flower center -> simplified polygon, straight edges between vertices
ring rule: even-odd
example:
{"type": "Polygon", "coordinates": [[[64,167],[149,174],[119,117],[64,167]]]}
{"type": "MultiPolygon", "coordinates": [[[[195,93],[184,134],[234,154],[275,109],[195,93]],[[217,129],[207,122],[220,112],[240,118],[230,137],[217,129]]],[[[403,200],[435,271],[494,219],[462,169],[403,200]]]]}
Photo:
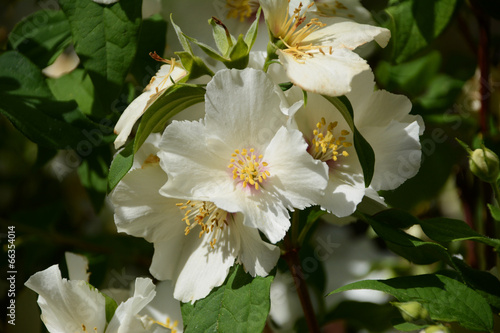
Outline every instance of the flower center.
{"type": "Polygon", "coordinates": [[[325,162],[332,160],[337,161],[340,156],[346,157],[350,155],[348,153],[345,149],[353,145],[351,142],[347,142],[345,136],[350,133],[346,130],[341,130],[340,135],[342,136],[336,137],[332,134],[339,122],[330,122],[327,126],[325,118],[322,117],[320,122],[316,123],[316,129],[313,130],[313,138],[308,152],[316,159],[325,162]]]}
{"type": "Polygon", "coordinates": [[[226,6],[229,10],[227,16],[229,18],[237,18],[241,22],[248,18],[255,12],[259,5],[258,0],[226,0],[226,6]]]}
{"type": "Polygon", "coordinates": [[[202,229],[199,234],[200,239],[204,233],[208,234],[213,232],[213,239],[210,243],[211,247],[213,248],[220,234],[226,225],[228,225],[228,212],[219,208],[211,202],[203,201],[193,201],[189,200],[184,203],[177,203],[176,206],[181,210],[185,210],[184,218],[182,219],[186,224],[185,235],[188,235],[192,229],[199,225],[202,229]]]}
{"type": "Polygon", "coordinates": [[[286,11],[282,20],[281,21],[282,23],[277,37],[291,47],[299,46],[297,45],[302,42],[302,40],[313,32],[327,25],[321,22],[317,18],[313,18],[307,23],[301,27],[300,27],[306,20],[306,13],[309,8],[315,4],[311,3],[306,10],[301,14],[303,5],[301,2],[298,7],[294,10],[294,14],[291,16],[288,14],[289,10],[286,11]]]}
{"type": "Polygon", "coordinates": [[[255,188],[255,190],[259,190],[260,186],[270,175],[270,173],[267,169],[268,163],[263,161],[263,155],[256,155],[254,147],[249,150],[245,149],[240,150],[236,149],[232,155],[228,168],[232,169],[233,179],[243,183],[243,187],[245,187],[249,184],[255,188]]]}

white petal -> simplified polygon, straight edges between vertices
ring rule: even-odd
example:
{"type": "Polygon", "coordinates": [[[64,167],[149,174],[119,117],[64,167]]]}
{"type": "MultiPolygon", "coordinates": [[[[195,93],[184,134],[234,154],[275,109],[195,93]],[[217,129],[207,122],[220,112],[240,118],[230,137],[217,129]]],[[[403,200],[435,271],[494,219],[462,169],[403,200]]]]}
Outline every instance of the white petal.
{"type": "Polygon", "coordinates": [[[179,301],[173,298],[173,293],[174,289],[172,281],[162,281],[156,284],[156,297],[149,303],[146,306],[140,313],[142,315],[147,315],[154,320],[163,323],[165,323],[169,318],[172,325],[177,320],[177,332],[182,333],[183,324],[181,310],[179,301]]]}
{"type": "Polygon", "coordinates": [[[90,272],[88,272],[88,260],[85,256],[76,254],[69,252],[65,252],[65,259],[67,264],[69,276],[69,280],[82,280],[88,282],[89,280],[90,272]]]}
{"type": "MultiPolygon", "coordinates": [[[[168,240],[164,241],[158,241],[154,243],[154,252],[150,269],[150,274],[159,280],[175,280],[177,265],[183,265],[180,256],[171,254],[176,254],[182,252],[184,245],[187,240],[183,230],[180,232],[172,233],[168,240]]],[[[186,258],[182,257],[184,261],[186,258]]]]}
{"type": "Polygon", "coordinates": [[[169,239],[178,234],[182,234],[185,226],[181,219],[183,218],[183,214],[176,205],[180,200],[167,198],[159,194],[159,189],[167,180],[167,176],[158,164],[157,165],[131,171],[120,182],[111,194],[111,200],[115,209],[115,222],[119,232],[125,232],[130,235],[145,238],[148,242],[164,241],[169,239]]]}
{"type": "Polygon", "coordinates": [[[80,331],[83,325],[90,330],[96,329],[97,332],[103,332],[106,324],[105,309],[105,299],[97,290],[93,289],[84,281],[69,281],[62,278],[58,265],[53,265],[45,270],[36,273],[28,279],[25,285],[39,294],[38,303],[42,311],[42,320],[50,332],[69,332],[80,331]]]}
{"type": "Polygon", "coordinates": [[[419,140],[420,125],[416,120],[410,124],[393,121],[387,126],[382,128],[367,128],[363,134],[374,150],[376,158],[375,163],[375,171],[371,186],[376,190],[391,190],[396,188],[408,179],[414,176],[419,170],[421,159],[421,148],[419,140]]]}
{"type": "Polygon", "coordinates": [[[241,249],[238,258],[243,264],[245,271],[249,272],[251,276],[267,276],[271,270],[275,267],[280,255],[280,251],[279,247],[270,244],[262,240],[257,229],[251,228],[244,226],[240,218],[240,220],[231,225],[232,230],[237,229],[237,233],[241,236],[241,249]]]}
{"type": "Polygon", "coordinates": [[[334,48],[346,48],[352,50],[359,46],[374,40],[382,47],[386,46],[390,38],[390,31],[387,29],[375,26],[364,24],[360,24],[348,19],[337,17],[328,18],[326,17],[317,17],[321,22],[328,25],[313,32],[301,41],[301,45],[307,45],[311,44],[316,45],[332,46],[334,48]]]}
{"type": "Polygon", "coordinates": [[[349,18],[356,22],[363,23],[371,23],[373,20],[370,13],[367,9],[362,6],[359,0],[316,0],[315,2],[318,10],[322,15],[329,16],[335,16],[340,17],[349,18]],[[342,6],[338,6],[339,2],[342,6]]]}
{"type": "Polygon", "coordinates": [[[162,65],[156,74],[151,80],[150,84],[145,88],[144,92],[131,103],[122,114],[115,127],[114,132],[118,135],[114,143],[116,149],[120,148],[126,141],[131,132],[133,127],[137,121],[151,104],[169,87],[173,85],[172,81],[176,82],[188,74],[184,69],[176,66],[170,74],[171,65],[162,65]]]}
{"type": "Polygon", "coordinates": [[[137,120],[141,117],[145,110],[146,105],[151,95],[151,91],[146,91],[133,100],[125,110],[120,117],[114,128],[114,132],[118,135],[114,142],[115,149],[117,149],[124,145],[134,126],[137,120]]]}
{"type": "Polygon", "coordinates": [[[338,217],[344,217],[352,214],[356,210],[356,206],[360,203],[365,193],[364,183],[351,181],[353,179],[342,173],[334,172],[330,174],[330,179],[327,187],[325,190],[325,194],[319,201],[321,208],[326,210],[338,217]]]}
{"type": "Polygon", "coordinates": [[[140,320],[136,315],[153,299],[156,294],[155,287],[150,278],[137,278],[135,282],[135,288],[134,295],[125,302],[120,304],[117,308],[106,330],[106,333],[131,333],[146,332],[140,320]]]}
{"type": "Polygon", "coordinates": [[[234,191],[234,183],[231,176],[227,170],[232,151],[220,152],[228,158],[222,159],[207,148],[206,139],[206,129],[202,122],[174,122],[165,129],[160,146],[161,150],[158,154],[162,168],[170,175],[168,182],[160,191],[163,195],[171,197],[207,201],[212,201],[219,196],[234,191]]]}
{"type": "Polygon", "coordinates": [[[369,69],[368,63],[356,54],[346,49],[334,49],[330,55],[327,48],[324,55],[316,51],[313,57],[308,57],[298,61],[292,56],[282,51],[278,51],[280,61],[284,66],[288,76],[293,83],[304,90],[321,94],[332,96],[344,95],[351,90],[351,82],[354,76],[364,71],[369,69]]]}
{"type": "Polygon", "coordinates": [[[145,161],[153,155],[157,155],[159,148],[159,143],[161,139],[161,133],[151,133],[146,140],[139,149],[134,155],[134,159],[133,164],[131,170],[143,168],[142,167],[145,161]]]}
{"type": "Polygon", "coordinates": [[[260,4],[262,8],[269,29],[274,36],[278,36],[280,32],[281,26],[283,24],[284,20],[289,14],[289,10],[288,1],[280,0],[260,0],[260,4]]]}
{"type": "Polygon", "coordinates": [[[268,162],[271,175],[262,186],[267,192],[269,186],[279,195],[278,200],[280,200],[289,208],[297,208],[302,209],[315,203],[322,195],[328,180],[328,171],[325,164],[313,159],[307,151],[307,145],[300,131],[282,127],[276,134],[266,150],[264,154],[264,159],[268,162]]]}
{"type": "Polygon", "coordinates": [[[287,120],[280,108],[282,91],[276,91],[277,87],[265,72],[248,68],[242,71],[234,70],[223,70],[218,72],[207,86],[206,101],[206,113],[205,122],[209,139],[218,138],[218,145],[210,144],[210,149],[215,153],[223,149],[217,146],[227,146],[231,153],[236,149],[240,149],[252,147],[256,149],[264,148],[281,126],[285,124],[287,120]]]}
{"type": "Polygon", "coordinates": [[[209,242],[213,239],[212,235],[204,235],[200,240],[197,234],[191,233],[187,235],[185,245],[179,253],[179,262],[184,263],[178,267],[175,279],[174,298],[184,302],[193,302],[199,299],[206,297],[213,288],[221,285],[225,280],[230,268],[233,264],[239,250],[239,245],[230,234],[234,231],[227,227],[225,227],[221,236],[217,241],[215,248],[211,249],[209,242]]]}

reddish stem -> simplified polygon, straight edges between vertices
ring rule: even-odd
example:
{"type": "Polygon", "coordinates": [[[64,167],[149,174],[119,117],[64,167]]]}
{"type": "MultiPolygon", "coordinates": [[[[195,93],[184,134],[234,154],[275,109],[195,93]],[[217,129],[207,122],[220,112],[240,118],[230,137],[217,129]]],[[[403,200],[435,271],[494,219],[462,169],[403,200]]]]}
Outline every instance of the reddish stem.
{"type": "Polygon", "coordinates": [[[295,249],[287,234],[284,240],[285,250],[286,251],[283,257],[286,261],[290,269],[294,282],[296,290],[298,294],[308,327],[310,333],[319,333],[320,331],[316,318],[309,293],[304,277],[297,248],[295,249]]]}

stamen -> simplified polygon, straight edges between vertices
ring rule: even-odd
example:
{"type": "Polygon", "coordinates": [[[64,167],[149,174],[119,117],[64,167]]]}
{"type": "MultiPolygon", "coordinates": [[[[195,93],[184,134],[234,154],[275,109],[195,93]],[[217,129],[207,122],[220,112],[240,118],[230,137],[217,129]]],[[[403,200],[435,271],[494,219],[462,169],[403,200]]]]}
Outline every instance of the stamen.
{"type": "Polygon", "coordinates": [[[199,234],[200,239],[204,233],[208,234],[213,232],[213,239],[210,243],[211,247],[214,248],[217,239],[224,228],[228,223],[228,212],[219,208],[211,202],[203,201],[193,201],[189,200],[184,203],[176,203],[176,206],[181,210],[185,210],[184,216],[181,220],[187,225],[183,232],[187,235],[197,226],[200,226],[201,230],[199,234]],[[194,220],[194,224],[190,222],[194,220]]]}
{"type": "Polygon", "coordinates": [[[350,155],[348,153],[345,149],[353,145],[351,142],[346,141],[346,136],[350,134],[350,132],[344,129],[339,132],[343,136],[335,137],[334,134],[334,130],[337,126],[339,122],[331,122],[327,124],[325,118],[322,118],[316,125],[316,129],[313,130],[313,136],[308,152],[316,159],[326,162],[330,160],[337,161],[340,156],[346,157],[350,155]]]}
{"type": "Polygon", "coordinates": [[[236,180],[238,179],[240,183],[242,183],[243,188],[246,188],[248,184],[258,190],[261,188],[261,184],[270,176],[270,172],[265,169],[269,166],[267,162],[262,161],[263,157],[263,154],[256,155],[254,147],[248,150],[246,149],[238,150],[237,148],[231,156],[236,158],[231,159],[228,168],[232,169],[233,179],[236,180]]]}

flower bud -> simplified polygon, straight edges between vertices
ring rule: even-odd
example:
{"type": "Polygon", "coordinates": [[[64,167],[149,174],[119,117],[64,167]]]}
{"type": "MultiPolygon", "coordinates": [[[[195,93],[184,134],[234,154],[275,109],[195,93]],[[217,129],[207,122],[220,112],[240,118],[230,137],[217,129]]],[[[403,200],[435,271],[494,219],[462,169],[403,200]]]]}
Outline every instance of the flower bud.
{"type": "Polygon", "coordinates": [[[427,327],[423,330],[419,332],[423,333],[449,333],[450,331],[448,328],[442,325],[432,325],[427,327]]]}
{"type": "Polygon", "coordinates": [[[498,156],[494,152],[487,148],[483,146],[481,149],[477,149],[472,152],[470,156],[469,163],[470,169],[472,173],[482,180],[489,183],[495,182],[499,175],[500,167],[499,168],[500,162],[498,156]]]}
{"type": "Polygon", "coordinates": [[[407,302],[402,303],[396,302],[392,302],[391,304],[397,307],[401,314],[404,320],[408,322],[426,322],[429,318],[429,314],[428,310],[423,307],[420,303],[415,301],[407,302]]]}

